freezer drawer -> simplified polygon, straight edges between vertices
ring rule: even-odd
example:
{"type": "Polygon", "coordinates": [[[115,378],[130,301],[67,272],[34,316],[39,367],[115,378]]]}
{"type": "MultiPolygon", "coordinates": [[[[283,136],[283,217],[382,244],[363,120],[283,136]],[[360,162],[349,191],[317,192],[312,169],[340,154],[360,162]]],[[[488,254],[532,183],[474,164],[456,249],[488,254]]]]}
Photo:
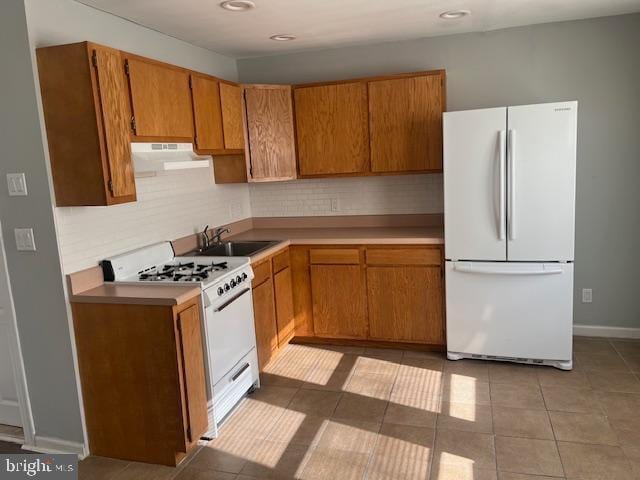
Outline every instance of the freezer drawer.
{"type": "Polygon", "coordinates": [[[555,263],[456,262],[446,262],[447,349],[451,358],[467,357],[473,355],[502,357],[506,359],[556,361],[566,362],[560,368],[570,368],[572,344],[573,278],[573,264],[555,263]]]}

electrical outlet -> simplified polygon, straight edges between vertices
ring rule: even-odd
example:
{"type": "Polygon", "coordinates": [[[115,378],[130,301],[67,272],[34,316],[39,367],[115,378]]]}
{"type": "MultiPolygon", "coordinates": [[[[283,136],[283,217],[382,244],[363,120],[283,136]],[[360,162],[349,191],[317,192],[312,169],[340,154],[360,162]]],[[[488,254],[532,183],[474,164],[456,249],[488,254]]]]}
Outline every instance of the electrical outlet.
{"type": "Polygon", "coordinates": [[[33,230],[32,228],[15,228],[14,232],[16,244],[17,251],[35,251],[36,249],[34,237],[33,230]]]}
{"type": "Polygon", "coordinates": [[[6,175],[8,187],[9,196],[27,196],[27,189],[25,175],[24,173],[10,173],[6,175]]]}
{"type": "Polygon", "coordinates": [[[331,201],[331,210],[332,212],[336,212],[339,211],[339,202],[338,198],[332,198],[331,201]]]}
{"type": "Polygon", "coordinates": [[[593,298],[592,295],[592,289],[590,288],[583,288],[582,291],[582,303],[592,303],[593,298]]]}

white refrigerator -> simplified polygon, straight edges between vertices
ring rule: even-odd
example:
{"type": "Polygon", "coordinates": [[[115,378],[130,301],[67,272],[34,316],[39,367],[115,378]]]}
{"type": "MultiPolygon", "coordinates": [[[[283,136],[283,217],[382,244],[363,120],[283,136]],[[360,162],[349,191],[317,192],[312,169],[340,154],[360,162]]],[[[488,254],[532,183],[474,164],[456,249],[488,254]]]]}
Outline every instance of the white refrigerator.
{"type": "Polygon", "coordinates": [[[554,366],[563,369],[572,369],[572,340],[577,112],[577,102],[564,102],[444,113],[444,152],[445,256],[447,347],[449,359],[473,358],[510,361],[554,366]]]}

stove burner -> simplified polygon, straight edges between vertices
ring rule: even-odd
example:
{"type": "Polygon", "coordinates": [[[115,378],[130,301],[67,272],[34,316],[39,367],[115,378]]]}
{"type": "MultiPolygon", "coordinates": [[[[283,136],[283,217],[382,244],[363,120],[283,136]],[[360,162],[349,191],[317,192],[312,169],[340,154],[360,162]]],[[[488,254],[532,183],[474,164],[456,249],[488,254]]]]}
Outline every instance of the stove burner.
{"type": "Polygon", "coordinates": [[[224,262],[207,264],[197,264],[194,262],[167,264],[149,269],[143,273],[139,273],[139,280],[152,281],[165,281],[186,282],[204,282],[214,272],[223,271],[228,269],[228,263],[224,262]]]}
{"type": "Polygon", "coordinates": [[[179,272],[188,271],[186,270],[191,270],[195,267],[194,262],[190,262],[188,263],[182,264],[180,263],[174,266],[174,269],[179,272]]]}
{"type": "Polygon", "coordinates": [[[197,282],[204,281],[208,276],[208,274],[191,274],[193,273],[182,274],[176,273],[173,277],[173,281],[180,282],[197,282]]]}
{"type": "Polygon", "coordinates": [[[146,274],[141,274],[139,277],[140,280],[156,281],[160,281],[169,280],[171,277],[171,275],[161,274],[152,273],[148,273],[146,274]]]}

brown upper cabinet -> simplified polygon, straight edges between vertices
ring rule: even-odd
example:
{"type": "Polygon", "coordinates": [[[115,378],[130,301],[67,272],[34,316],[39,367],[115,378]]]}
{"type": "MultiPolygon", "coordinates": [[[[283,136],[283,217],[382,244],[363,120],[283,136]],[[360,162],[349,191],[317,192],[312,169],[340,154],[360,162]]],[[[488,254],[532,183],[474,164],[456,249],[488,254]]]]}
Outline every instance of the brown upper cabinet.
{"type": "Polygon", "coordinates": [[[133,133],[136,141],[170,140],[191,142],[194,136],[193,125],[193,116],[190,85],[190,76],[188,71],[181,68],[132,55],[126,54],[125,67],[128,76],[131,96],[133,133]]]}
{"type": "Polygon", "coordinates": [[[299,173],[301,177],[358,176],[439,171],[442,169],[442,114],[445,109],[445,71],[440,70],[317,84],[299,85],[294,88],[299,173]]]}
{"type": "Polygon", "coordinates": [[[221,104],[224,138],[224,148],[230,150],[244,149],[245,145],[243,129],[243,116],[242,109],[241,88],[239,85],[228,82],[220,82],[220,100],[221,104]]]}
{"type": "Polygon", "coordinates": [[[128,87],[124,67],[124,60],[120,51],[87,42],[37,49],[37,61],[50,156],[51,166],[57,206],[71,206],[112,205],[136,200],[136,193],[130,146],[130,124],[131,118],[128,87]]]}
{"type": "Polygon", "coordinates": [[[388,173],[422,171],[436,171],[442,169],[442,113],[445,107],[444,86],[444,71],[438,71],[430,73],[369,81],[369,119],[371,154],[371,172],[376,173],[388,173]]]}
{"type": "Polygon", "coordinates": [[[243,97],[246,132],[248,171],[248,180],[254,182],[295,179],[296,175],[296,162],[291,87],[275,85],[244,85],[243,90],[243,97]]]}
{"type": "Polygon", "coordinates": [[[443,70],[304,85],[243,85],[89,42],[37,49],[38,67],[57,206],[109,205],[136,201],[136,192],[130,142],[193,142],[196,152],[214,155],[214,174],[216,183],[265,182],[317,177],[377,175],[442,171],[442,113],[445,108],[445,74],[443,70]]]}
{"type": "Polygon", "coordinates": [[[191,81],[194,121],[195,130],[194,147],[200,152],[224,149],[223,126],[219,81],[215,78],[197,74],[191,74],[191,81]]]}
{"type": "Polygon", "coordinates": [[[299,170],[301,176],[365,173],[369,168],[369,149],[366,84],[361,82],[311,86],[302,86],[294,90],[299,170]]]}

